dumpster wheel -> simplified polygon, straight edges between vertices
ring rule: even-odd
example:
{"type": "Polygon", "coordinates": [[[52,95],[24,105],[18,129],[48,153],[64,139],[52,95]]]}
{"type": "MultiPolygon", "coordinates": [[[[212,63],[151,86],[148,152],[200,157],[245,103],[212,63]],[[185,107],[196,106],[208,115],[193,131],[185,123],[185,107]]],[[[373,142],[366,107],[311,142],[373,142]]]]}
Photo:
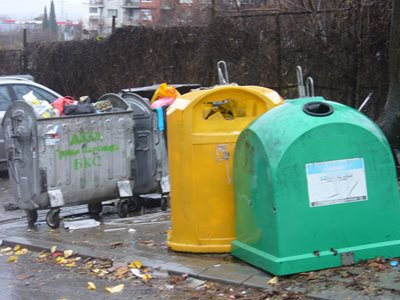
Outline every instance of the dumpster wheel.
{"type": "Polygon", "coordinates": [[[143,203],[142,199],[139,195],[135,195],[132,197],[128,198],[128,211],[131,212],[139,212],[143,205],[143,203]]]}
{"type": "Polygon", "coordinates": [[[126,218],[128,215],[128,211],[129,209],[128,205],[128,201],[124,200],[123,199],[117,209],[118,214],[120,218],[126,218]]]}
{"type": "Polygon", "coordinates": [[[89,214],[97,216],[102,212],[102,204],[101,202],[97,202],[95,203],[90,203],[88,204],[88,208],[89,214]]]}
{"type": "Polygon", "coordinates": [[[61,220],[60,217],[60,209],[58,208],[53,208],[49,210],[49,211],[46,215],[46,221],[47,225],[53,229],[59,228],[61,220]]]}
{"type": "Polygon", "coordinates": [[[37,210],[26,210],[26,213],[28,222],[28,226],[33,226],[36,222],[38,218],[38,215],[37,210]]]}
{"type": "Polygon", "coordinates": [[[163,195],[161,199],[161,211],[166,211],[168,207],[169,199],[169,195],[163,195]]]}

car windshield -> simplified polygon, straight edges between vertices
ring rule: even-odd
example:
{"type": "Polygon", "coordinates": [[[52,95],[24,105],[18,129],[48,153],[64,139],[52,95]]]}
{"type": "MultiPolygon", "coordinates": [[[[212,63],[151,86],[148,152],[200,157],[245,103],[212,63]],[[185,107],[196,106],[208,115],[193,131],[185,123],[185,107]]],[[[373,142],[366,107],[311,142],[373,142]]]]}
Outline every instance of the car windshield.
{"type": "Polygon", "coordinates": [[[11,102],[11,99],[8,92],[7,86],[3,85],[0,85],[0,111],[6,111],[11,102]]]}
{"type": "Polygon", "coordinates": [[[22,84],[16,84],[18,85],[13,85],[13,89],[17,99],[12,99],[15,100],[24,100],[23,96],[27,94],[32,91],[34,96],[38,99],[41,100],[45,100],[49,102],[50,103],[56,100],[57,96],[45,90],[35,86],[22,84]]]}

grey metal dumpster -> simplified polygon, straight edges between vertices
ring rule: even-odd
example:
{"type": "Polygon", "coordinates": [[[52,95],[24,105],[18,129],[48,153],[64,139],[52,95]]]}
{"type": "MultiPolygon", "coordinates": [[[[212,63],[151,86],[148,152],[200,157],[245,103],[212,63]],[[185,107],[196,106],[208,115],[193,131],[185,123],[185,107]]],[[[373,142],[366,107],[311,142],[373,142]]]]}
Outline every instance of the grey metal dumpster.
{"type": "Polygon", "coordinates": [[[19,207],[27,211],[29,225],[33,225],[37,221],[37,209],[51,208],[46,217],[47,224],[54,229],[60,225],[59,211],[62,206],[82,204],[89,204],[89,211],[96,212],[101,212],[101,201],[119,198],[124,199],[118,203],[118,213],[123,216],[128,211],[128,202],[124,200],[133,197],[135,157],[133,131],[133,110],[122,110],[117,112],[42,119],[37,119],[31,106],[22,101],[15,101],[7,111],[3,120],[3,125],[7,158],[11,185],[16,203],[19,207]]]}
{"type": "Polygon", "coordinates": [[[158,118],[157,114],[150,106],[148,99],[142,97],[134,93],[126,92],[121,91],[119,95],[129,104],[133,111],[133,116],[135,124],[134,130],[135,142],[135,150],[136,162],[134,196],[130,202],[133,207],[139,208],[141,203],[141,199],[138,195],[153,193],[162,193],[161,204],[161,209],[166,210],[170,190],[168,161],[164,131],[158,125],[158,118]]]}

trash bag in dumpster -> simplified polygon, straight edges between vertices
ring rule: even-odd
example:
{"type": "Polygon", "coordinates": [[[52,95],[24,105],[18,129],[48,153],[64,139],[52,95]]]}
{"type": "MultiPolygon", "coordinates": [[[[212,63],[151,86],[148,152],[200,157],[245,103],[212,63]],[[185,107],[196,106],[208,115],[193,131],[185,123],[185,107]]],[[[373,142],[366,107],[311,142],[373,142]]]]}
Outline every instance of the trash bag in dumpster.
{"type": "MultiPolygon", "coordinates": [[[[124,215],[127,210],[127,198],[132,197],[132,190],[134,186],[133,173],[135,159],[133,131],[133,113],[131,109],[121,112],[81,115],[41,119],[37,119],[31,106],[22,101],[15,101],[6,112],[3,121],[3,126],[5,137],[5,144],[9,170],[11,187],[17,205],[27,211],[29,224],[34,224],[37,219],[37,209],[51,208],[46,217],[47,224],[54,229],[60,225],[59,211],[61,207],[66,205],[89,204],[89,210],[101,211],[101,201],[121,197],[118,207],[120,215],[124,215]]],[[[129,107],[121,97],[118,101],[129,107]]]]}
{"type": "Polygon", "coordinates": [[[319,97],[287,100],[282,106],[272,109],[252,123],[240,134],[235,148],[234,175],[236,230],[237,238],[232,244],[233,255],[276,275],[283,275],[351,264],[358,261],[382,256],[386,258],[400,256],[400,205],[395,166],[392,153],[386,138],[376,124],[354,109],[319,97]]]}
{"type": "Polygon", "coordinates": [[[40,118],[45,118],[56,117],[57,115],[51,104],[48,103],[48,101],[42,100],[37,99],[33,93],[32,91],[27,94],[23,96],[25,102],[29,104],[33,109],[36,116],[40,118]]]}
{"type": "Polygon", "coordinates": [[[64,108],[64,114],[67,115],[76,115],[91,114],[96,113],[96,110],[94,106],[90,103],[85,103],[83,104],[79,103],[75,105],[65,105],[64,108]]]}

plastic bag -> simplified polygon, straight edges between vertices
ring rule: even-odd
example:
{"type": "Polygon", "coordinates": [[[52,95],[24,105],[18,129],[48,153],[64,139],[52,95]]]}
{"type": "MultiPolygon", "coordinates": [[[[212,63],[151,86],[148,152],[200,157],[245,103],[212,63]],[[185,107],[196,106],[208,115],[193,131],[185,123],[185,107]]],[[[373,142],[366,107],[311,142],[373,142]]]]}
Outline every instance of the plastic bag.
{"type": "Polygon", "coordinates": [[[96,113],[96,110],[93,105],[89,103],[84,103],[86,104],[68,105],[67,104],[64,108],[64,111],[65,115],[74,115],[91,114],[96,113]]]}
{"type": "Polygon", "coordinates": [[[58,110],[60,115],[63,115],[64,113],[64,107],[67,105],[75,104],[78,102],[71,96],[66,96],[57,99],[53,102],[51,104],[54,108],[58,110]]]}
{"type": "Polygon", "coordinates": [[[56,117],[57,115],[53,108],[47,101],[43,100],[38,100],[34,95],[32,91],[27,94],[23,96],[23,97],[25,101],[26,102],[33,107],[36,117],[41,118],[45,118],[56,117]]]}
{"type": "Polygon", "coordinates": [[[165,97],[165,98],[158,99],[154,101],[151,105],[151,108],[154,109],[161,107],[168,106],[172,104],[175,99],[173,98],[169,98],[165,97]]]}
{"type": "Polygon", "coordinates": [[[152,103],[156,100],[163,98],[172,98],[175,100],[180,94],[176,89],[174,86],[169,86],[165,83],[162,83],[158,88],[154,94],[150,102],[152,103]]]}

